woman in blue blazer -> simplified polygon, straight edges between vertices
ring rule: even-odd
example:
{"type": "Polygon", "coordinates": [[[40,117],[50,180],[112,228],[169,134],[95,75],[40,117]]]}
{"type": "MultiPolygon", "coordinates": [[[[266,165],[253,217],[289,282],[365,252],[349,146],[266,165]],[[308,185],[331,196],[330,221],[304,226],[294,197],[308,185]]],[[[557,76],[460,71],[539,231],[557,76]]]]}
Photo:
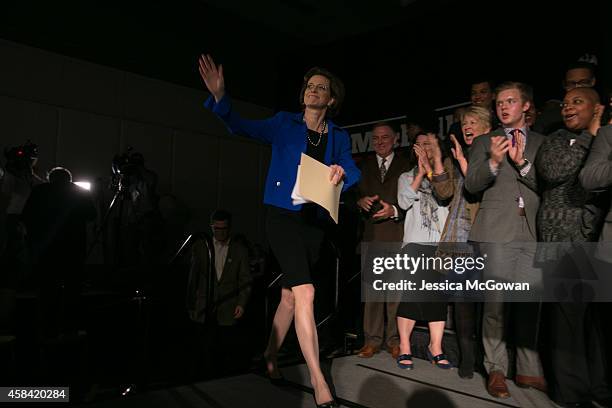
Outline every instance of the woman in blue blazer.
{"type": "Polygon", "coordinates": [[[317,204],[294,205],[291,198],[301,154],[304,153],[330,166],[330,182],[336,184],[344,179],[343,190],[359,182],[360,173],[352,159],[349,134],[329,119],[338,113],[344,94],[343,84],[335,75],[321,68],[313,68],[305,74],[300,97],[303,111],[298,113],[280,112],[266,120],[243,120],[233,109],[230,99],[225,92],[223,70],[221,65],[217,66],[209,55],[202,55],[199,61],[200,74],[211,95],[204,106],[219,116],[229,128],[230,132],[255,139],[271,145],[272,155],[265,186],[264,202],[267,206],[266,230],[272,250],[283,271],[281,300],[275,314],[269,342],[264,355],[268,377],[275,383],[283,381],[277,366],[277,353],[293,320],[301,349],[310,373],[316,403],[320,407],[337,407],[322,373],[319,362],[318,340],[313,311],[314,291],[310,270],[318,258],[324,235],[323,227],[327,221],[317,204]]]}

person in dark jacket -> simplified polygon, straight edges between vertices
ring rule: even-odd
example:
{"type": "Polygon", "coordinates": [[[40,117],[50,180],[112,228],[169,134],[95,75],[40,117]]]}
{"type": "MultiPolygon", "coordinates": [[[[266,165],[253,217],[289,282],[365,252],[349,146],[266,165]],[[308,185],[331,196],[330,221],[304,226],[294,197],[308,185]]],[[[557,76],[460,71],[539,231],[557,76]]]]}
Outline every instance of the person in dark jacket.
{"type": "Polygon", "coordinates": [[[24,207],[22,215],[26,231],[26,240],[30,257],[39,289],[39,302],[40,334],[42,338],[52,338],[64,334],[74,334],[77,328],[78,303],[81,283],[83,279],[83,266],[86,259],[87,223],[96,218],[96,211],[89,192],[72,183],[72,176],[69,170],[57,166],[48,173],[49,183],[38,185],[32,191],[24,207]]]}
{"type": "Polygon", "coordinates": [[[240,367],[244,366],[244,356],[235,356],[235,350],[241,349],[240,345],[244,344],[238,323],[244,314],[251,293],[251,279],[248,248],[231,234],[231,214],[224,210],[216,210],[211,217],[212,240],[204,236],[193,243],[190,272],[188,282],[187,305],[190,319],[195,322],[199,340],[196,347],[204,353],[205,362],[201,368],[209,375],[213,375],[211,369],[216,367],[223,374],[228,374],[240,367]]]}
{"type": "MultiPolygon", "coordinates": [[[[381,122],[373,125],[372,138],[375,154],[366,158],[361,166],[362,178],[357,188],[359,197],[357,202],[364,224],[363,242],[398,242],[402,240],[404,212],[397,203],[398,180],[399,175],[410,170],[410,165],[408,159],[394,152],[394,148],[398,143],[399,135],[389,122],[381,122]]],[[[399,356],[399,336],[397,330],[396,315],[399,302],[390,300],[383,302],[365,302],[363,323],[365,340],[364,345],[358,352],[358,356],[364,358],[371,358],[384,344],[394,360],[399,356]]]]}

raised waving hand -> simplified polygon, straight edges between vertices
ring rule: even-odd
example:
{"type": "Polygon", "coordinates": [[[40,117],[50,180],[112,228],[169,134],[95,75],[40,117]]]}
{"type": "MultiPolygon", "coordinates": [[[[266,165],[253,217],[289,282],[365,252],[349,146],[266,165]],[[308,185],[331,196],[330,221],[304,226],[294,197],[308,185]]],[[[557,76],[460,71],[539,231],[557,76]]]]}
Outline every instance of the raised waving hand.
{"type": "Polygon", "coordinates": [[[202,54],[199,59],[199,72],[208,90],[213,96],[217,102],[225,95],[225,86],[223,72],[223,68],[221,64],[217,67],[217,66],[212,58],[209,54],[202,54]]]}

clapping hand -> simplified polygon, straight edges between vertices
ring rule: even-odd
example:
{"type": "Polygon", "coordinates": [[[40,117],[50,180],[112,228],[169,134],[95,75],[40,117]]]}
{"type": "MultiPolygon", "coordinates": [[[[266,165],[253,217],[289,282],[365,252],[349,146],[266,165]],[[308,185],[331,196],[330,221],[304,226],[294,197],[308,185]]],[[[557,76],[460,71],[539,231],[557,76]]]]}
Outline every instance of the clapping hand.
{"type": "Polygon", "coordinates": [[[521,166],[525,163],[524,155],[525,145],[524,136],[523,138],[521,134],[515,137],[515,143],[509,145],[508,153],[511,159],[516,165],[521,166]]]}
{"type": "MultiPolygon", "coordinates": [[[[592,135],[596,136],[598,131],[601,126],[601,122],[602,118],[605,108],[605,106],[601,104],[597,104],[599,105],[596,105],[594,115],[592,120],[589,126],[589,131],[592,135]]],[[[612,118],[608,123],[608,124],[612,124],[612,118]]]]}
{"type": "Polygon", "coordinates": [[[496,168],[500,165],[505,155],[510,149],[510,141],[504,136],[492,136],[491,139],[490,154],[490,158],[493,162],[496,168]]]}
{"type": "Polygon", "coordinates": [[[461,145],[458,141],[454,134],[450,133],[450,138],[454,146],[451,150],[453,156],[458,163],[462,174],[466,176],[468,168],[468,164],[461,145]]]}
{"type": "Polygon", "coordinates": [[[461,161],[466,159],[465,158],[462,147],[456,138],[454,134],[450,133],[450,138],[454,146],[451,149],[453,156],[457,161],[461,161]]]}
{"type": "Polygon", "coordinates": [[[440,146],[438,140],[437,136],[433,133],[427,133],[427,137],[431,148],[431,156],[432,160],[437,161],[441,161],[442,157],[442,154],[440,146]]]}
{"type": "Polygon", "coordinates": [[[376,195],[372,196],[365,196],[360,198],[357,202],[358,207],[367,212],[369,212],[373,203],[379,199],[379,195],[376,195]]]}
{"type": "Polygon", "coordinates": [[[420,146],[415,144],[414,146],[414,150],[418,160],[418,175],[424,176],[428,174],[431,170],[431,166],[427,157],[426,151],[420,146]]]}
{"type": "Polygon", "coordinates": [[[372,216],[373,219],[385,219],[393,217],[395,214],[394,207],[390,204],[382,200],[379,201],[383,208],[381,209],[373,215],[372,216]]]}

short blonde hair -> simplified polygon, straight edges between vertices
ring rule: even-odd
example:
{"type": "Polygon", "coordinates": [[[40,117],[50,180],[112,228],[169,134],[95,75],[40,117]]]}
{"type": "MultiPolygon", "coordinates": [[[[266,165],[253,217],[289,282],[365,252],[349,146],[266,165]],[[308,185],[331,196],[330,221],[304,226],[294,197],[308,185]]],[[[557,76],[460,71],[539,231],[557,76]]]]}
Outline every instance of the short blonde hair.
{"type": "Polygon", "coordinates": [[[491,127],[491,113],[489,109],[483,107],[477,106],[470,106],[464,110],[461,116],[461,122],[463,122],[465,117],[469,115],[475,117],[485,125],[488,127],[491,127]]]}

